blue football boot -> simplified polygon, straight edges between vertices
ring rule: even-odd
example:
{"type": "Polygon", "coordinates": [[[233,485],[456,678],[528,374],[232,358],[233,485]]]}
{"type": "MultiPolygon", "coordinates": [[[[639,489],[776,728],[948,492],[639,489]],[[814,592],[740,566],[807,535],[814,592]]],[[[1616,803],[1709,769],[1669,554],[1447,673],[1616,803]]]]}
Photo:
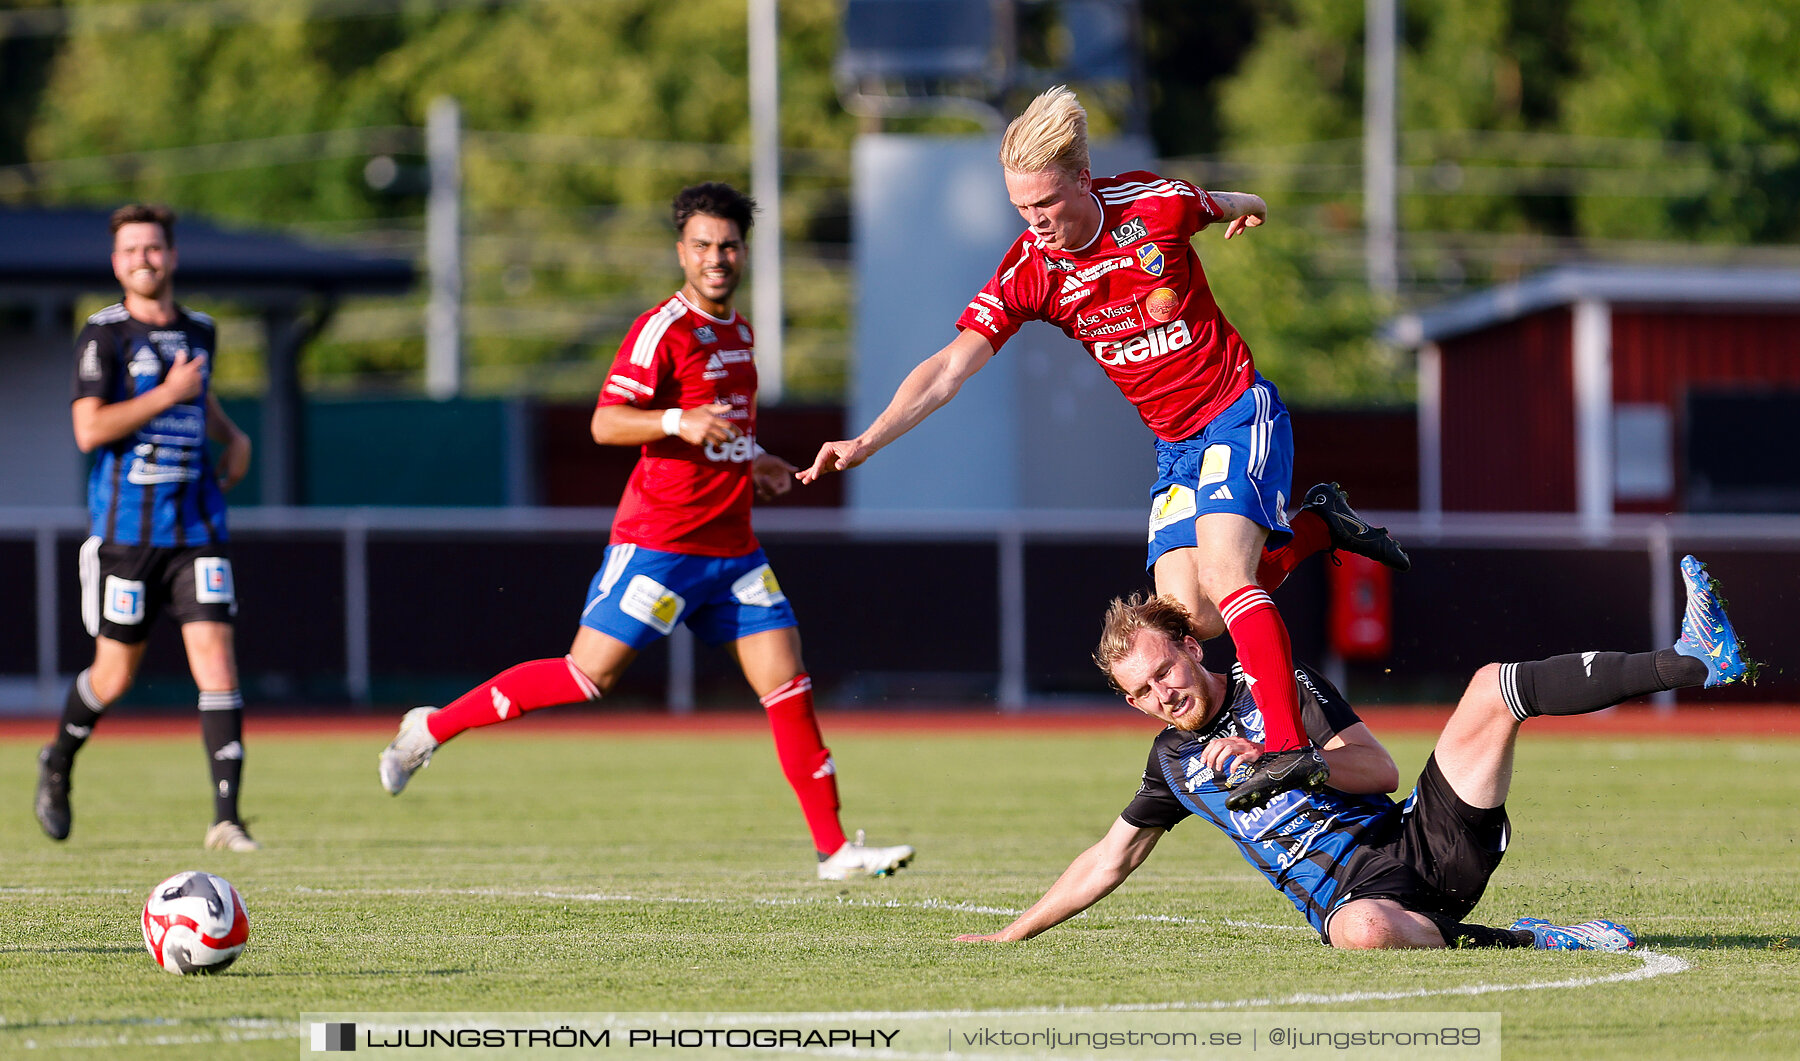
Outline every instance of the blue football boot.
{"type": "Polygon", "coordinates": [[[1691,554],[1681,559],[1680,568],[1686,587],[1686,605],[1680,639],[1672,646],[1676,652],[1698,659],[1707,667],[1708,676],[1704,684],[1707,688],[1744,681],[1754,683],[1760,665],[1745,656],[1740,642],[1725,612],[1726,602],[1720,595],[1718,582],[1708,575],[1703,564],[1691,554]]]}
{"type": "Polygon", "coordinates": [[[1537,949],[1558,950],[1587,950],[1611,952],[1622,952],[1636,947],[1637,939],[1629,929],[1608,920],[1594,920],[1571,926],[1560,926],[1537,918],[1520,918],[1510,927],[1514,930],[1529,930],[1534,936],[1533,944],[1537,949]]]}

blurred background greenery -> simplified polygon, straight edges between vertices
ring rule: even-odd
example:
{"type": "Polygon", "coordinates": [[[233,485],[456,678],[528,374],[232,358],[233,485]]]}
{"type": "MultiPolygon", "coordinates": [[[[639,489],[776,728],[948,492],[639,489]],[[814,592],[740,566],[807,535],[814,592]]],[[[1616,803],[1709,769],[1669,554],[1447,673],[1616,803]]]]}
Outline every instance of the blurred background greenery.
{"type": "MultiPolygon", "coordinates": [[[[700,178],[749,183],[745,0],[92,0],[16,0],[0,13],[0,204],[167,202],[188,213],[423,258],[424,114],[434,97],[455,96],[464,110],[467,393],[583,399],[633,317],[677,285],[665,205],[673,191],[700,178]]],[[[1221,302],[1291,402],[1379,404],[1410,400],[1411,368],[1375,334],[1389,313],[1567,260],[1799,263],[1800,211],[1800,0],[1411,0],[1402,7],[1399,98],[1402,279],[1397,304],[1370,293],[1362,253],[1363,4],[1341,0],[1141,0],[1150,133],[1166,173],[1266,196],[1273,221],[1210,273],[1221,302]]],[[[832,0],[780,0],[781,121],[787,334],[785,402],[839,404],[851,373],[850,145],[870,125],[841,108],[831,79],[842,5],[832,0]]],[[[305,357],[303,382],[311,394],[409,395],[422,392],[424,290],[410,298],[347,302],[305,357]]],[[[1046,68],[1070,45],[1050,2],[1022,4],[1019,56],[1046,68]]],[[[257,393],[261,357],[221,362],[222,392],[257,393]]],[[[265,341],[255,318],[219,311],[229,349],[252,351],[265,341]]],[[[980,134],[973,120],[892,119],[887,130],[980,134]]],[[[1085,91],[1099,136],[1127,120],[1102,91],[1085,91]]]]}

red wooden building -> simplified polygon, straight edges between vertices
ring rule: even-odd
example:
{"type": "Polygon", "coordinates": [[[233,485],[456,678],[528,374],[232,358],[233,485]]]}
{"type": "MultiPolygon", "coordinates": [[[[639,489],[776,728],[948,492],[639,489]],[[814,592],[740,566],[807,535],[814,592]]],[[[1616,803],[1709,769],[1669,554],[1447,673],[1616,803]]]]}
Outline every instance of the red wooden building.
{"type": "Polygon", "coordinates": [[[1422,511],[1573,512],[1602,523],[1614,512],[1800,511],[1800,330],[1800,270],[1579,265],[1561,267],[1403,317],[1392,328],[1393,337],[1418,351],[1420,506],[1422,511]]]}

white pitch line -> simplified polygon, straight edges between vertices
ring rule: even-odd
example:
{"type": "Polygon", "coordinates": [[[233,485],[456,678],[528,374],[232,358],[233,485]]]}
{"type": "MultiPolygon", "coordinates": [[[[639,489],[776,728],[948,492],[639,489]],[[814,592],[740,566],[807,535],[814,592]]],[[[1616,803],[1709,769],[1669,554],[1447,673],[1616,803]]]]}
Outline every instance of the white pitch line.
{"type": "MultiPolygon", "coordinates": [[[[718,1015],[721,1023],[750,1024],[781,1020],[958,1019],[1056,1014],[1071,1015],[1135,1012],[1210,1011],[1304,1005],[1332,1005],[1451,996],[1475,996],[1500,993],[1581,988],[1644,980],[1688,971],[1692,964],[1675,956],[1641,950],[1620,955],[1642,960],[1638,968],[1619,973],[1507,984],[1474,984],[1395,991],[1365,991],[1328,994],[1302,992],[1286,996],[1224,1000],[1123,1004],[1083,1007],[786,1013],[735,1013],[718,1015]]],[[[606,893],[569,893],[538,890],[464,889],[322,889],[296,885],[294,892],[327,895],[435,895],[541,899],[586,902],[653,903],[706,905],[740,903],[769,906],[821,905],[827,901],[847,906],[914,909],[1016,916],[1020,911],[933,899],[915,901],[846,899],[840,896],[827,900],[806,897],[741,899],[668,896],[648,897],[606,893]]],[[[268,1038],[302,1038],[300,1023],[225,1018],[218,1022],[227,1029],[225,1036],[191,1036],[163,1033],[146,1040],[128,1040],[124,1032],[105,1039],[94,1038],[42,1045],[59,1049],[112,1048],[129,1042],[135,1045],[182,1045],[268,1038]],[[293,1035],[279,1034],[283,1024],[295,1030],[293,1035]]],[[[1291,925],[1269,925],[1225,918],[1216,922],[1172,915],[1127,915],[1120,919],[1199,925],[1213,923],[1242,927],[1311,932],[1291,925]]],[[[127,1025],[135,1022],[93,1021],[52,1021],[38,1027],[76,1029],[127,1025]]],[[[150,1025],[207,1025],[208,1021],[177,1019],[146,1021],[150,1025]]],[[[29,1049],[40,1046],[35,1040],[23,1044],[29,1049]]],[[[0,1031],[8,1027],[0,1017],[0,1031]]]]}

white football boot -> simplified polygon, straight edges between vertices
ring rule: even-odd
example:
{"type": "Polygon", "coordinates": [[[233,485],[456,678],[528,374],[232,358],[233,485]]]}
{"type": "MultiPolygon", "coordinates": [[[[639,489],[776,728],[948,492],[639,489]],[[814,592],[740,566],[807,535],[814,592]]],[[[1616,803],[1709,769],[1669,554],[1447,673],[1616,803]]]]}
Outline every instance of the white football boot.
{"type": "Polygon", "coordinates": [[[818,876],[820,880],[841,881],[856,877],[886,877],[906,866],[914,856],[914,848],[908,845],[870,847],[865,845],[865,831],[858,829],[855,841],[848,841],[833,854],[818,864],[818,876]]]}
{"type": "Polygon", "coordinates": [[[262,845],[251,837],[240,823],[228,820],[217,822],[210,826],[205,836],[204,843],[205,849],[215,851],[248,852],[260,850],[262,845]]]}
{"type": "Polygon", "coordinates": [[[382,786],[389,794],[398,795],[404,789],[413,773],[427,766],[439,743],[430,732],[425,720],[439,709],[424,705],[408,711],[403,718],[397,736],[379,755],[379,773],[382,786]]]}

